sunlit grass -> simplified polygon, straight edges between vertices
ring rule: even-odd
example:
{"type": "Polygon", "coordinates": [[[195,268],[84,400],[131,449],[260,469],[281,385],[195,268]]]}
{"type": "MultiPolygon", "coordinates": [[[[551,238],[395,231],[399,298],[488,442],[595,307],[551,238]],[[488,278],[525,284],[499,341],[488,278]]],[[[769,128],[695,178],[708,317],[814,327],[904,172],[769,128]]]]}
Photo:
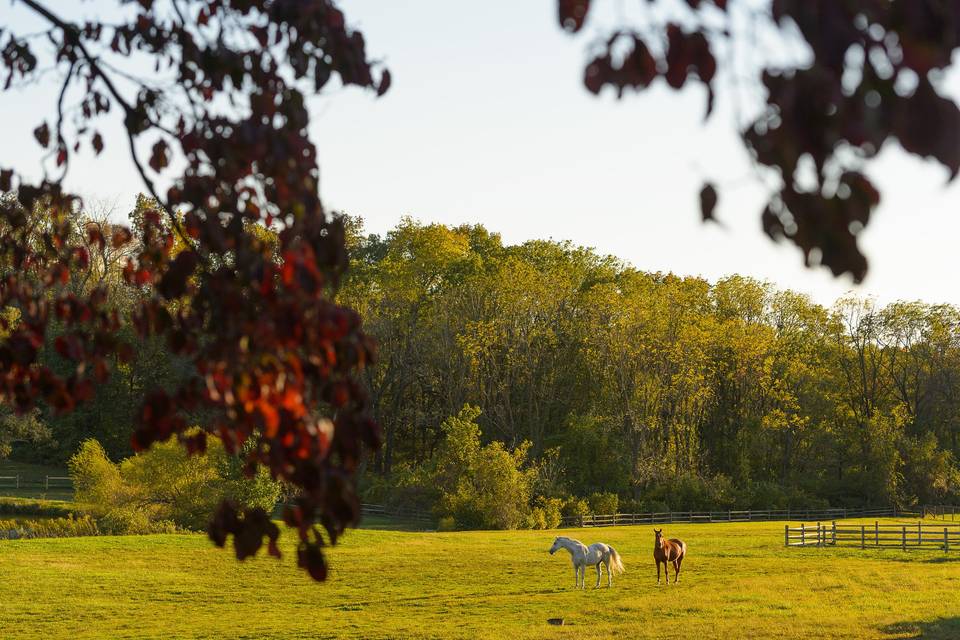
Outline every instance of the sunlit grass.
{"type": "Polygon", "coordinates": [[[568,556],[547,554],[555,531],[424,533],[371,530],[352,531],[330,554],[333,571],[327,584],[314,584],[295,569],[290,546],[282,562],[262,557],[241,564],[199,535],[88,538],[0,542],[0,627],[4,638],[104,638],[137,637],[192,638],[511,638],[845,638],[960,638],[960,553],[947,557],[937,550],[874,550],[783,547],[783,523],[668,525],[664,532],[688,542],[689,553],[679,585],[657,587],[650,526],[563,531],[586,542],[607,541],[622,554],[628,573],[615,579],[613,589],[575,591],[568,556]],[[562,628],[546,624],[554,616],[566,619],[562,628]]]}

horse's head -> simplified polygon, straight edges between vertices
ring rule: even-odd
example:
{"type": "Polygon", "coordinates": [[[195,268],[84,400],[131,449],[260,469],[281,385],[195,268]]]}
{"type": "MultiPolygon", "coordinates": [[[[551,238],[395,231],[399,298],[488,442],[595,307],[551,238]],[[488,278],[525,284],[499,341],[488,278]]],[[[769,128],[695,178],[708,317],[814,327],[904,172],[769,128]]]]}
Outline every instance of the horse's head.
{"type": "Polygon", "coordinates": [[[660,529],[654,529],[655,535],[655,546],[662,547],[664,543],[665,539],[662,533],[662,528],[660,529]]]}
{"type": "Polygon", "coordinates": [[[549,552],[552,556],[558,549],[562,548],[562,546],[560,542],[560,537],[556,537],[549,551],[549,552]]]}

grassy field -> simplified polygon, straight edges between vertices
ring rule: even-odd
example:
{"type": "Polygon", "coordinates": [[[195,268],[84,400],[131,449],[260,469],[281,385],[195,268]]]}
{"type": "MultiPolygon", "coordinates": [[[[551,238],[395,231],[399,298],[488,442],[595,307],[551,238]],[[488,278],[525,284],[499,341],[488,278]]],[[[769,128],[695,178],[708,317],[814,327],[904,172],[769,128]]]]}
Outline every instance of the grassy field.
{"type": "Polygon", "coordinates": [[[628,573],[615,579],[613,589],[575,591],[568,555],[548,556],[553,531],[426,533],[373,530],[352,531],[331,553],[332,575],[327,584],[313,584],[294,569],[289,547],[282,562],[263,557],[240,564],[199,535],[84,538],[0,542],[0,626],[3,638],[441,638],[724,638],[960,638],[960,554],[948,558],[941,552],[783,547],[781,523],[673,525],[665,533],[687,540],[690,553],[679,585],[657,587],[651,555],[653,532],[644,526],[563,531],[586,542],[601,540],[613,544],[622,554],[628,573]],[[565,627],[549,626],[546,620],[565,617],[565,627]]]}

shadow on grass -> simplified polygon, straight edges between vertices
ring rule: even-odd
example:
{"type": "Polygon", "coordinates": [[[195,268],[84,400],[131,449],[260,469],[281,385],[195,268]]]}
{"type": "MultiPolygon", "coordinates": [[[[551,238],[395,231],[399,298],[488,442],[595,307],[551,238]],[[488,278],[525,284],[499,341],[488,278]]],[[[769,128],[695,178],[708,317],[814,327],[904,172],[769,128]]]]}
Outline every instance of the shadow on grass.
{"type": "Polygon", "coordinates": [[[913,621],[900,622],[881,627],[880,631],[886,635],[901,638],[920,638],[932,640],[954,640],[960,637],[960,617],[951,617],[928,621],[911,622],[913,621]]]}

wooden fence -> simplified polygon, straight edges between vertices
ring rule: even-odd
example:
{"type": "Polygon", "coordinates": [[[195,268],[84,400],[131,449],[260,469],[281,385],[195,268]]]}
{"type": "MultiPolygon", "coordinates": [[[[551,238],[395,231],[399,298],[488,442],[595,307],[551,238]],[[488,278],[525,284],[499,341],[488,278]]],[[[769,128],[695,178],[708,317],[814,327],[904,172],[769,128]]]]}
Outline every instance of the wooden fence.
{"type": "Polygon", "coordinates": [[[417,522],[420,523],[434,525],[436,520],[431,513],[421,510],[402,507],[390,507],[382,505],[368,504],[365,503],[361,505],[361,513],[364,515],[369,515],[393,518],[417,522]]]}
{"type": "Polygon", "coordinates": [[[927,505],[922,508],[922,515],[925,517],[930,517],[954,520],[959,519],[960,513],[960,507],[952,505],[927,505]]]}
{"type": "Polygon", "coordinates": [[[919,521],[915,524],[882,524],[876,521],[873,525],[839,524],[833,521],[829,525],[818,522],[814,525],[802,524],[798,527],[784,526],[784,542],[787,547],[826,546],[841,546],[865,548],[899,548],[905,551],[909,548],[935,548],[947,551],[960,549],[960,524],[927,524],[919,521]]]}
{"type": "Polygon", "coordinates": [[[0,476],[0,487],[9,488],[20,488],[20,474],[13,476],[0,476]]]}
{"type": "Polygon", "coordinates": [[[73,488],[72,479],[70,476],[53,476],[47,475],[45,477],[44,486],[45,490],[50,490],[52,481],[54,488],[73,488]]]}
{"type": "Polygon", "coordinates": [[[874,517],[917,517],[922,515],[918,512],[901,510],[894,508],[856,509],[837,508],[817,510],[756,510],[698,511],[679,511],[640,513],[622,513],[603,515],[565,516],[561,522],[561,527],[596,527],[649,524],[701,523],[741,522],[790,520],[805,521],[827,521],[851,518],[874,517]]]}

